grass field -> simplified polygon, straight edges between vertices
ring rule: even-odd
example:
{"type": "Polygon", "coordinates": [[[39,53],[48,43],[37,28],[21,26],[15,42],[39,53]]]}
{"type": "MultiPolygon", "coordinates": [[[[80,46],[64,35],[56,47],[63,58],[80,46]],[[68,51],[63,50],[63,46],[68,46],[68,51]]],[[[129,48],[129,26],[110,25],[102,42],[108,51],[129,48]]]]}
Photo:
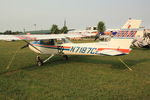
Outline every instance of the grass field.
{"type": "Polygon", "coordinates": [[[132,51],[130,55],[119,57],[122,59],[134,70],[130,72],[118,59],[118,57],[100,56],[70,56],[70,58],[67,62],[60,57],[55,57],[50,61],[41,67],[37,67],[35,61],[36,54],[31,51],[27,48],[19,51],[16,56],[16,57],[8,70],[6,70],[6,66],[7,66],[12,56],[18,48],[24,45],[24,42],[10,42],[0,41],[0,100],[150,100],[150,49],[140,49],[136,48],[132,51]]]}

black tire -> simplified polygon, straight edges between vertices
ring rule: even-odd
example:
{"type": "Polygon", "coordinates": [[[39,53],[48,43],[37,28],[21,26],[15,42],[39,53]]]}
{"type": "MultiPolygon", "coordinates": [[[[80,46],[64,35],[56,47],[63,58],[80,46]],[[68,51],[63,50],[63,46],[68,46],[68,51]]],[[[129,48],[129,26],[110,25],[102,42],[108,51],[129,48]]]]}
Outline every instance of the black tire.
{"type": "Polygon", "coordinates": [[[69,58],[67,55],[63,55],[63,59],[66,60],[70,59],[69,58]]]}
{"type": "Polygon", "coordinates": [[[43,62],[41,61],[37,61],[37,66],[42,66],[43,64],[43,62]]]}

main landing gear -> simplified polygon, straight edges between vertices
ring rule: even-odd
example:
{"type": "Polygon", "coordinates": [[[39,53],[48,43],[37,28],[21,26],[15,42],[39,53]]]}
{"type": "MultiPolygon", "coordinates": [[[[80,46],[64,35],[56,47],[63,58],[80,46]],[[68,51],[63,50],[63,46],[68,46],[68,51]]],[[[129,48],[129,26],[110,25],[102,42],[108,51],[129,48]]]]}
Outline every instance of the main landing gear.
{"type": "Polygon", "coordinates": [[[66,60],[68,60],[69,59],[67,55],[63,55],[63,59],[66,60]]]}

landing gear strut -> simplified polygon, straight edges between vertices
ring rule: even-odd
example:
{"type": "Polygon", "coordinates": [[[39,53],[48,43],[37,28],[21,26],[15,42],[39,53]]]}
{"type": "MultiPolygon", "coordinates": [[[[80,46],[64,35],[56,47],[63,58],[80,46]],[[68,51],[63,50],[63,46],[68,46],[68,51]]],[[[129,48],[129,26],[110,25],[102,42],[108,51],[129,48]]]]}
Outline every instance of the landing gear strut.
{"type": "Polygon", "coordinates": [[[40,56],[37,56],[36,61],[37,59],[37,65],[40,66],[41,66],[49,60],[55,55],[53,53],[52,55],[48,57],[48,58],[43,61],[44,60],[41,60],[40,56]]]}

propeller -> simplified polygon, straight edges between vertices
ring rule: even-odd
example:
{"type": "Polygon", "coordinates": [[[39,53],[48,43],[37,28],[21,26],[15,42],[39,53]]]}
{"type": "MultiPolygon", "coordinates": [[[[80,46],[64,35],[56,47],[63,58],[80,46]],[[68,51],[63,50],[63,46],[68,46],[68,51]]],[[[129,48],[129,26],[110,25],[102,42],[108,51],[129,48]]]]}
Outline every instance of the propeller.
{"type": "Polygon", "coordinates": [[[26,45],[21,47],[20,49],[23,49],[28,47],[29,45],[30,44],[26,44],[26,45]]]}

